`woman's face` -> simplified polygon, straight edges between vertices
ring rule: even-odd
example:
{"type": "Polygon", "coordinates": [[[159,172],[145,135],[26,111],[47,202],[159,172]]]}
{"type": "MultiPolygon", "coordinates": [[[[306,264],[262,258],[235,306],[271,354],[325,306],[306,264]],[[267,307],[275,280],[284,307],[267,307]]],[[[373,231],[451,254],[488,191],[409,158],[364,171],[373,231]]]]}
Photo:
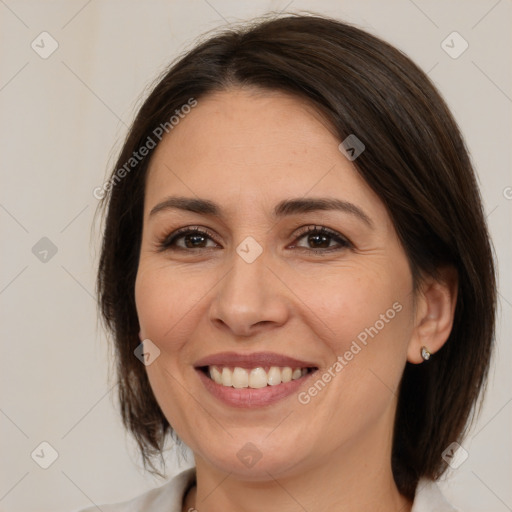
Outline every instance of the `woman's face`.
{"type": "Polygon", "coordinates": [[[353,165],[338,148],[340,142],[304,102],[283,94],[236,89],[206,96],[163,138],[152,159],[146,184],[143,235],[136,285],[136,300],[141,340],[149,339],[161,352],[146,368],[155,397],[172,427],[195,454],[196,462],[255,481],[281,476],[334,461],[361,461],[390,455],[397,388],[407,359],[407,350],[414,327],[412,279],[408,262],[383,203],[356,172],[353,165]],[[205,375],[204,366],[217,367],[216,382],[205,375]]]}

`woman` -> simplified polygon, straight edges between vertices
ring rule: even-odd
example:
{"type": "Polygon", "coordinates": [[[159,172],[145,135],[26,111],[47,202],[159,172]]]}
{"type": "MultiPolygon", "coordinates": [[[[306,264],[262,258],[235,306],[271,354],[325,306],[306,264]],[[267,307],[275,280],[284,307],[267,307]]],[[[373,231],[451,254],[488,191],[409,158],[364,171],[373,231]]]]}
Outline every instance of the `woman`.
{"type": "Polygon", "coordinates": [[[167,484],[124,504],[101,508],[106,511],[266,510],[407,511],[453,511],[435,484],[465,433],[486,378],[494,335],[495,283],[492,253],[475,177],[461,135],[443,100],[423,72],[398,50],[359,29],[325,17],[292,15],[262,21],[211,37],[187,53],[164,74],[137,114],[109,182],[100,190],[107,212],[98,282],[102,315],[115,340],[121,410],[124,424],[135,436],[146,464],[151,470],[169,434],[192,449],[196,465],[167,484]]]}

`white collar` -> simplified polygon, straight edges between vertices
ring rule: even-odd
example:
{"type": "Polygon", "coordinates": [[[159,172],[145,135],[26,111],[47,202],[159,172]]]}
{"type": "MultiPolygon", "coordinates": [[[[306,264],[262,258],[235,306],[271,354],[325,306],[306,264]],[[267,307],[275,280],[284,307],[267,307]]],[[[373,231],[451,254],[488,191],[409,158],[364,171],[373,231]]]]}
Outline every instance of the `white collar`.
{"type": "Polygon", "coordinates": [[[418,483],[416,490],[415,498],[411,512],[457,512],[457,510],[447,502],[436,482],[422,477],[418,483]]]}

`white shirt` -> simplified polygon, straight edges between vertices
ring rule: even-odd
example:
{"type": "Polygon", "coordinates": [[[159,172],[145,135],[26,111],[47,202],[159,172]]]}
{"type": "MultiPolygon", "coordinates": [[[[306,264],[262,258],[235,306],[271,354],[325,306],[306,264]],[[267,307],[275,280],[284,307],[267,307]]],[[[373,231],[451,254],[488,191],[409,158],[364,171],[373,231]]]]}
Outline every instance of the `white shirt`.
{"type": "MultiPolygon", "coordinates": [[[[195,467],[183,471],[164,485],[146,492],[131,500],[120,503],[108,505],[101,505],[102,512],[182,512],[183,497],[195,482],[195,467]]],[[[418,484],[412,510],[411,512],[458,512],[445,499],[436,483],[426,479],[421,479],[418,484]]],[[[97,512],[98,507],[92,506],[78,512],[97,512]]]]}

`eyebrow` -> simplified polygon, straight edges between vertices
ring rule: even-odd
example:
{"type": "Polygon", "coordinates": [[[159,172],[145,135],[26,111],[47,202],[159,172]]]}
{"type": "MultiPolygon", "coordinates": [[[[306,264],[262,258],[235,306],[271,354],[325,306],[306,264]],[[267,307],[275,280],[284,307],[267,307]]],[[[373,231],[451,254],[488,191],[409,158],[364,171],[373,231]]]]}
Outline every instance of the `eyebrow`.
{"type": "MultiPolygon", "coordinates": [[[[360,219],[370,227],[375,227],[369,216],[359,207],[349,202],[333,198],[298,198],[284,200],[278,203],[275,207],[273,214],[274,218],[278,219],[288,216],[316,211],[341,211],[352,215],[360,219]]],[[[154,206],[150,212],[149,216],[151,217],[160,212],[171,209],[178,209],[194,213],[218,217],[224,219],[221,207],[216,203],[210,200],[177,196],[171,196],[154,206]]]]}

